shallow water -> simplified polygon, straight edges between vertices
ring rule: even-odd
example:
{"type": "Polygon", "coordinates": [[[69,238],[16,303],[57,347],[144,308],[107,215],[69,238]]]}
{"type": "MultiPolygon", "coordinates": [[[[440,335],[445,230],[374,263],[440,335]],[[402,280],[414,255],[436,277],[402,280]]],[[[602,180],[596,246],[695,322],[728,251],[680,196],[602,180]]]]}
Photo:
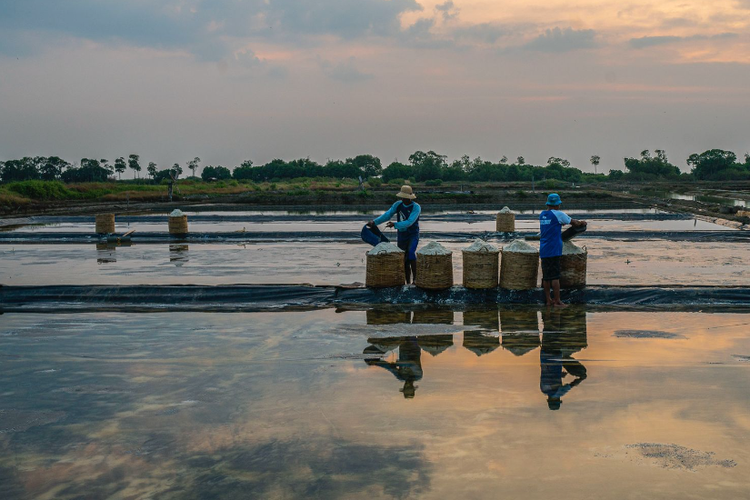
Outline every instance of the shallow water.
{"type": "MultiPolygon", "coordinates": [[[[82,284],[298,284],[335,285],[365,281],[365,253],[371,248],[364,243],[350,244],[327,242],[251,242],[244,244],[155,244],[120,247],[68,244],[0,245],[0,283],[10,285],[82,284]]],[[[664,240],[618,241],[587,237],[576,242],[588,249],[588,283],[608,285],[746,285],[750,277],[743,243],[668,241],[664,240]]],[[[470,241],[460,242],[438,240],[453,252],[454,282],[460,284],[463,278],[461,249],[470,246],[470,241]]],[[[421,245],[425,245],[429,240],[423,239],[421,245]]]]}
{"type": "Polygon", "coordinates": [[[524,309],[467,311],[393,309],[344,312],[329,310],[292,313],[222,314],[203,313],[42,315],[6,314],[0,326],[0,499],[89,498],[547,498],[561,494],[583,498],[746,498],[750,492],[750,399],[746,385],[750,363],[749,314],[602,312],[573,308],[560,312],[524,309]]]}

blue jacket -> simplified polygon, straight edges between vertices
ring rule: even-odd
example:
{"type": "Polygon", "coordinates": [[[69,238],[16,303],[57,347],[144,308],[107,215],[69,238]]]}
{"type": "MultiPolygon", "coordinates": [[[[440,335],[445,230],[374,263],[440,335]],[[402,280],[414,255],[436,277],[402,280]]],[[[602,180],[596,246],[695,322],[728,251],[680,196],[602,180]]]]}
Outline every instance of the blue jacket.
{"type": "Polygon", "coordinates": [[[562,226],[566,224],[570,224],[572,219],[566,213],[556,210],[545,210],[540,215],[540,258],[556,257],[562,255],[562,249],[563,245],[562,236],[562,226]]]}
{"type": "Polygon", "coordinates": [[[421,206],[414,202],[407,206],[400,200],[393,204],[389,210],[374,220],[375,225],[379,225],[389,220],[395,215],[397,215],[397,222],[393,225],[399,233],[399,235],[404,234],[410,235],[419,233],[419,219],[421,212],[421,206]]]}

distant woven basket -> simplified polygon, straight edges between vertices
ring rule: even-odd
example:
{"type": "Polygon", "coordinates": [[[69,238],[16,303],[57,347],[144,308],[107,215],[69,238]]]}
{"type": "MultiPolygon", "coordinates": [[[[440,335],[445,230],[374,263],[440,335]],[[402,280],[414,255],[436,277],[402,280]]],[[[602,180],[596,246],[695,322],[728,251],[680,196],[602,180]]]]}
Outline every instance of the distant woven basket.
{"type": "Polygon", "coordinates": [[[533,289],[537,287],[539,260],[539,256],[538,252],[512,252],[503,250],[501,260],[499,286],[504,289],[517,290],[522,290],[533,289]]]}
{"type": "Polygon", "coordinates": [[[573,254],[562,254],[560,261],[561,266],[560,285],[563,288],[582,288],[586,286],[587,272],[587,250],[583,253],[573,254]]]}
{"type": "Polygon", "coordinates": [[[463,263],[463,283],[464,287],[472,289],[489,289],[498,287],[499,257],[499,250],[496,252],[471,252],[462,249],[463,263]]]}
{"type": "Polygon", "coordinates": [[[404,252],[393,252],[374,255],[367,254],[366,271],[366,286],[376,288],[399,286],[403,286],[405,282],[404,269],[404,252]]]}
{"type": "Polygon", "coordinates": [[[115,231],[115,214],[99,214],[95,216],[95,225],[97,234],[113,234],[115,231]]]}
{"type": "Polygon", "coordinates": [[[441,290],[449,288],[453,285],[453,275],[452,254],[442,255],[425,255],[417,252],[417,270],[415,283],[417,287],[429,290],[441,290]]]}
{"type": "Polygon", "coordinates": [[[452,310],[448,309],[444,310],[443,309],[423,310],[419,309],[414,311],[412,322],[414,324],[453,324],[454,318],[454,314],[452,310]]]}
{"type": "Polygon", "coordinates": [[[188,222],[186,214],[181,216],[169,216],[169,233],[177,235],[188,234],[188,222]]]}
{"type": "Polygon", "coordinates": [[[497,213],[496,222],[496,232],[515,232],[515,214],[510,212],[504,213],[497,213]]]}

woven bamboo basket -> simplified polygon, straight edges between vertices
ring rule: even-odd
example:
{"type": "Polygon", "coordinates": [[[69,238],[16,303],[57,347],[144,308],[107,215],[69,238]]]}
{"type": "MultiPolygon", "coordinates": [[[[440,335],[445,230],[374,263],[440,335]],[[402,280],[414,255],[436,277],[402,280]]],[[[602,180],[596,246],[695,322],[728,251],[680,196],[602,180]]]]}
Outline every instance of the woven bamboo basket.
{"type": "Polygon", "coordinates": [[[504,289],[517,290],[524,290],[533,289],[537,287],[539,265],[539,255],[537,251],[533,253],[501,251],[502,256],[501,261],[499,286],[504,289]]]}
{"type": "Polygon", "coordinates": [[[186,214],[181,216],[169,216],[169,233],[177,235],[188,234],[188,220],[186,214]]]}
{"type": "Polygon", "coordinates": [[[543,314],[544,329],[543,338],[544,345],[554,349],[558,349],[564,353],[571,354],[579,351],[587,347],[587,316],[585,307],[573,305],[565,309],[557,311],[553,314],[543,314]]]}
{"type": "Polygon", "coordinates": [[[115,231],[115,214],[98,214],[95,217],[96,234],[113,234],[115,231]]]}
{"type": "Polygon", "coordinates": [[[377,255],[373,255],[367,254],[366,271],[366,287],[380,288],[397,286],[401,286],[405,284],[404,267],[404,252],[395,252],[393,253],[385,253],[377,255]]]}
{"type": "Polygon", "coordinates": [[[515,214],[509,212],[507,213],[498,213],[496,219],[496,232],[515,232],[515,214]]]}
{"type": "Polygon", "coordinates": [[[417,287],[429,290],[441,290],[449,288],[453,285],[453,275],[452,254],[442,255],[425,255],[417,252],[417,271],[415,283],[417,287]]]}
{"type": "Polygon", "coordinates": [[[464,287],[472,289],[489,289],[498,287],[499,259],[499,250],[496,252],[471,252],[464,250],[462,251],[463,261],[463,283],[464,287]]]}
{"type": "Polygon", "coordinates": [[[414,324],[453,324],[454,318],[454,314],[452,310],[444,310],[440,309],[434,310],[421,310],[419,309],[414,311],[412,322],[414,324]]]}
{"type": "Polygon", "coordinates": [[[587,272],[587,252],[579,254],[563,254],[560,259],[561,271],[560,284],[561,288],[582,288],[586,286],[587,272]]]}

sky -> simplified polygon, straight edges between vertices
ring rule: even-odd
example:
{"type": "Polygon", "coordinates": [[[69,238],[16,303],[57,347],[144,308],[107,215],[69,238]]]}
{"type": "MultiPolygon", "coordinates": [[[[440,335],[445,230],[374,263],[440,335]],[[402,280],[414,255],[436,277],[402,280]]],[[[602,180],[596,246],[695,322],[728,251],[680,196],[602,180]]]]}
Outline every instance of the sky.
{"type": "Polygon", "coordinates": [[[591,171],[590,155],[602,156],[599,172],[623,167],[623,157],[637,156],[644,149],[665,149],[671,161],[686,171],[687,155],[713,148],[733,150],[740,158],[750,147],[750,0],[579,1],[387,0],[0,0],[0,160],[39,155],[57,155],[74,162],[83,157],[112,159],[134,153],[165,168],[200,156],[203,164],[234,166],[248,159],[259,165],[275,158],[291,159],[307,157],[320,162],[362,154],[378,155],[384,163],[406,160],[415,150],[433,150],[453,160],[465,154],[493,161],[523,155],[528,163],[543,164],[552,156],[570,159],[574,166],[591,171]]]}

